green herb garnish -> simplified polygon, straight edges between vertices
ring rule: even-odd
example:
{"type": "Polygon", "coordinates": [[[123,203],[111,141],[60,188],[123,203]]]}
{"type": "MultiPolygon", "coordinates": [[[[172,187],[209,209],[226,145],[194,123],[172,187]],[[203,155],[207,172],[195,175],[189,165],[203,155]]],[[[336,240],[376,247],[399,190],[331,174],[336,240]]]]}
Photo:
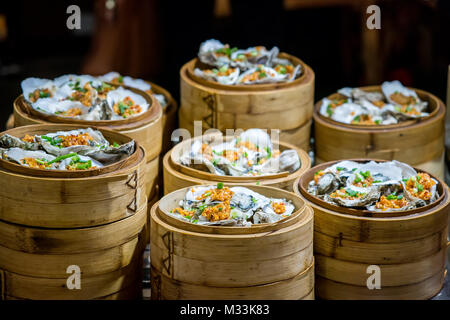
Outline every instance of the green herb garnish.
{"type": "Polygon", "coordinates": [[[47,164],[51,164],[57,162],[59,162],[65,159],[75,156],[77,156],[77,153],[71,153],[69,154],[63,155],[56,158],[48,162],[47,163],[47,164]]]}

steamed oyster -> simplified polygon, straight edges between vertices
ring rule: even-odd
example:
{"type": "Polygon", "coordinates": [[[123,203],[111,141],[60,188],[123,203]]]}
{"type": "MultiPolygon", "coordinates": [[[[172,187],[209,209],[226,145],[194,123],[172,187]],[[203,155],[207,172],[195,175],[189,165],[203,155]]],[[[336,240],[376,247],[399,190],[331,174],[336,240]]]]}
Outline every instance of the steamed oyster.
{"type": "Polygon", "coordinates": [[[28,79],[23,80],[21,84],[22,89],[24,97],[29,101],[33,103],[37,101],[42,98],[52,98],[55,94],[55,89],[54,85],[52,81],[48,79],[30,78],[26,78],[28,79]]]}
{"type": "Polygon", "coordinates": [[[108,106],[113,110],[111,119],[115,120],[132,116],[136,114],[140,114],[148,110],[149,106],[145,99],[141,96],[129,90],[119,87],[118,89],[108,92],[106,99],[108,103],[108,106]]]}
{"type": "Polygon", "coordinates": [[[277,57],[279,53],[279,49],[276,47],[272,48],[269,52],[264,46],[258,46],[256,47],[251,47],[247,49],[243,50],[237,50],[231,53],[231,64],[237,66],[242,70],[246,70],[250,68],[255,67],[258,65],[262,65],[271,66],[273,59],[277,57]]]}
{"type": "Polygon", "coordinates": [[[249,129],[237,137],[227,142],[222,141],[222,135],[220,141],[203,141],[200,139],[195,139],[190,148],[184,151],[179,160],[181,164],[192,167],[199,170],[208,171],[217,175],[242,176],[256,176],[279,173],[285,171],[294,172],[300,168],[301,164],[296,150],[284,150],[283,152],[273,147],[270,137],[266,132],[260,129],[249,129]]]}
{"type": "Polygon", "coordinates": [[[194,74],[202,78],[209,80],[213,80],[219,83],[227,85],[235,84],[238,78],[240,73],[238,68],[233,68],[225,65],[217,69],[209,69],[201,70],[197,67],[194,71],[194,74]]]}
{"type": "Polygon", "coordinates": [[[8,134],[5,134],[0,137],[0,147],[5,149],[10,148],[19,148],[27,150],[37,150],[39,149],[39,145],[34,138],[34,137],[27,135],[24,139],[20,139],[16,137],[12,136],[8,134]]]}
{"type": "Polygon", "coordinates": [[[109,82],[119,85],[124,85],[129,87],[138,89],[152,95],[156,98],[163,108],[167,106],[168,102],[163,94],[157,94],[153,92],[150,83],[144,80],[130,77],[128,76],[123,76],[117,72],[111,72],[99,77],[102,81],[109,82]]]}
{"type": "Polygon", "coordinates": [[[436,200],[438,196],[436,187],[438,182],[425,173],[417,173],[413,168],[406,164],[395,161],[381,162],[370,161],[366,163],[361,163],[350,161],[342,161],[316,173],[313,180],[308,184],[308,192],[327,202],[341,206],[356,208],[365,208],[372,211],[387,211],[410,210],[430,203],[436,200]]]}
{"type": "Polygon", "coordinates": [[[102,145],[99,149],[95,149],[91,151],[85,153],[85,154],[98,161],[104,164],[108,164],[120,161],[133,153],[135,149],[135,144],[134,140],[130,141],[130,142],[120,145],[116,143],[112,145],[106,146],[104,148],[102,145]]]}
{"type": "Polygon", "coordinates": [[[100,131],[94,130],[90,128],[82,129],[67,131],[61,131],[54,133],[49,133],[45,135],[35,136],[35,140],[40,144],[45,151],[56,156],[59,156],[75,152],[81,154],[86,154],[95,151],[107,148],[109,146],[109,142],[104,138],[100,131]]]}
{"type": "Polygon", "coordinates": [[[198,56],[200,61],[206,64],[221,68],[219,67],[230,63],[230,57],[233,52],[237,50],[237,48],[231,48],[227,45],[222,44],[220,41],[213,39],[203,42],[200,46],[198,56]]]}
{"type": "Polygon", "coordinates": [[[3,159],[17,163],[23,166],[34,168],[43,169],[56,169],[55,163],[50,162],[57,158],[42,151],[33,151],[21,149],[21,148],[14,147],[7,150],[3,150],[2,155],[3,159]]]}
{"type": "Polygon", "coordinates": [[[222,183],[218,183],[217,186],[197,186],[189,188],[183,200],[179,201],[179,207],[172,209],[169,214],[179,219],[193,223],[203,225],[244,226],[251,226],[252,224],[269,223],[273,223],[291,215],[295,209],[294,205],[289,201],[281,199],[268,198],[247,188],[241,187],[224,187],[222,183]]]}
{"type": "Polygon", "coordinates": [[[275,69],[263,65],[259,65],[256,67],[248,70],[240,75],[237,81],[237,84],[256,84],[271,83],[289,80],[289,75],[285,73],[285,74],[278,73],[275,69]]]}
{"type": "Polygon", "coordinates": [[[90,157],[81,155],[74,155],[74,156],[64,159],[61,161],[58,167],[59,170],[82,170],[93,169],[103,167],[103,164],[95,160],[90,157]]]}

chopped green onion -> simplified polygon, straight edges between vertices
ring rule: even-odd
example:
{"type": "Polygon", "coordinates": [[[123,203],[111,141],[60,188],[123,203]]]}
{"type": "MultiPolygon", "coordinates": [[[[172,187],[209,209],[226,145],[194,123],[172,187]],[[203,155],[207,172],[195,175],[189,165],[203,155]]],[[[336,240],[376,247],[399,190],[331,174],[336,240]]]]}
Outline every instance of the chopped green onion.
{"type": "Polygon", "coordinates": [[[220,183],[217,183],[217,189],[223,189],[224,185],[222,182],[218,182],[220,183]]]}
{"type": "Polygon", "coordinates": [[[47,164],[53,164],[51,163],[59,162],[65,159],[75,156],[77,156],[77,153],[72,153],[64,155],[63,155],[56,158],[48,162],[47,164]]]}

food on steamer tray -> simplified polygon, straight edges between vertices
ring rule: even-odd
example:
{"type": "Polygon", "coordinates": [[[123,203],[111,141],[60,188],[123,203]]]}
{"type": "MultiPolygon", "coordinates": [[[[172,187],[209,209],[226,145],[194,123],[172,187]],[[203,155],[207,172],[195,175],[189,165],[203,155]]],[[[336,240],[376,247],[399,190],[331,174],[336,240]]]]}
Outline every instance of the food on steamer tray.
{"type": "Polygon", "coordinates": [[[88,75],[64,75],[53,80],[33,78],[28,78],[21,82],[24,97],[31,105],[36,110],[47,114],[92,121],[101,120],[121,120],[139,115],[147,111],[149,106],[144,97],[122,87],[115,88],[100,78],[96,78],[88,75]]]}
{"type": "Polygon", "coordinates": [[[202,43],[199,50],[198,57],[201,62],[209,66],[209,68],[202,69],[198,68],[194,68],[194,74],[205,79],[228,85],[241,85],[286,82],[292,81],[302,74],[301,65],[294,66],[292,62],[287,59],[282,59],[278,57],[279,49],[275,47],[269,51],[263,46],[252,47],[245,49],[232,48],[227,44],[223,44],[219,41],[212,39],[202,43]]]}
{"type": "Polygon", "coordinates": [[[120,145],[115,142],[111,144],[104,137],[100,131],[88,128],[66,131],[50,132],[44,135],[29,135],[27,134],[23,137],[17,137],[5,134],[0,137],[0,151],[2,159],[27,167],[39,169],[68,170],[86,170],[99,168],[119,161],[132,154],[135,148],[135,144],[133,140],[127,143],[120,145]]]}
{"type": "Polygon", "coordinates": [[[196,224],[203,225],[242,226],[249,227],[253,224],[272,223],[279,221],[289,216],[295,211],[295,207],[292,202],[285,199],[277,199],[264,196],[245,187],[228,187],[223,185],[223,183],[218,183],[217,186],[196,186],[189,188],[184,197],[179,203],[179,206],[172,209],[168,214],[182,220],[196,224]]]}
{"type": "Polygon", "coordinates": [[[397,161],[379,162],[372,161],[363,163],[345,160],[335,164],[323,170],[316,172],[313,180],[309,182],[308,189],[309,193],[331,204],[344,207],[367,209],[371,211],[402,211],[409,210],[424,206],[433,202],[439,197],[437,190],[438,182],[425,172],[418,172],[408,165],[397,161]]]}
{"type": "Polygon", "coordinates": [[[362,125],[384,125],[395,124],[404,121],[424,117],[430,115],[426,111],[428,103],[420,100],[416,92],[403,86],[399,81],[385,82],[381,85],[382,92],[367,92],[357,88],[343,88],[337,91],[342,97],[334,99],[323,98],[320,110],[320,114],[333,120],[347,124],[362,125]]]}
{"type": "Polygon", "coordinates": [[[281,151],[274,148],[269,135],[264,130],[258,129],[249,129],[226,143],[221,135],[217,140],[206,143],[200,139],[195,139],[190,148],[181,156],[179,161],[183,165],[218,175],[239,176],[260,176],[285,172],[293,172],[300,168],[301,164],[297,152],[293,149],[281,151]]]}
{"type": "Polygon", "coordinates": [[[138,89],[152,95],[156,98],[163,108],[167,106],[168,102],[163,94],[158,94],[154,93],[151,87],[151,84],[144,80],[130,77],[128,76],[123,76],[119,73],[115,72],[111,72],[99,77],[97,77],[103,81],[108,82],[118,85],[124,85],[133,88],[138,89]]]}

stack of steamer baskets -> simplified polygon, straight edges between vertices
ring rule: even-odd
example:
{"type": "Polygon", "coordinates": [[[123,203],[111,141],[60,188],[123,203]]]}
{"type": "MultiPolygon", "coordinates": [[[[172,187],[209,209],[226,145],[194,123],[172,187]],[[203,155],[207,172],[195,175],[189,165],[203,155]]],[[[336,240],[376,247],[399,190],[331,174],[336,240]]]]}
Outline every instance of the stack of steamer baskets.
{"type": "Polygon", "coordinates": [[[307,153],[303,150],[295,146],[285,142],[280,141],[278,142],[272,141],[274,150],[276,149],[282,151],[290,149],[295,150],[300,161],[300,167],[293,172],[283,172],[264,175],[248,176],[227,176],[215,174],[184,165],[180,162],[180,158],[191,150],[191,146],[197,141],[201,141],[201,143],[206,144],[219,141],[230,142],[236,136],[223,136],[220,132],[216,132],[186,140],[178,144],[164,156],[163,161],[164,195],[179,189],[194,185],[223,182],[232,185],[258,185],[275,187],[289,191],[292,191],[292,183],[306,171],[311,167],[311,161],[307,153]]]}
{"type": "MultiPolygon", "coordinates": [[[[387,160],[397,160],[429,172],[442,179],[444,178],[444,158],[445,150],[444,146],[445,128],[445,106],[439,98],[423,90],[411,89],[415,91],[422,101],[428,102],[429,116],[387,125],[363,125],[347,124],[335,121],[320,114],[321,100],[315,105],[313,117],[314,121],[316,163],[321,163],[329,161],[362,157],[387,160]]],[[[381,92],[381,86],[371,86],[359,88],[367,92],[381,92]]],[[[328,96],[330,100],[346,98],[338,93],[328,96]]]]}
{"type": "MultiPolygon", "coordinates": [[[[159,180],[160,162],[160,155],[163,149],[163,126],[168,130],[173,127],[174,119],[176,115],[176,104],[169,93],[156,85],[152,84],[152,91],[164,95],[168,104],[163,114],[161,105],[155,97],[137,89],[125,86],[121,86],[138,94],[144,97],[149,105],[149,109],[140,115],[121,120],[107,120],[91,121],[45,114],[34,110],[30,104],[26,101],[22,95],[17,98],[14,103],[14,125],[17,127],[34,124],[63,123],[85,125],[104,128],[122,133],[137,141],[146,150],[146,175],[145,173],[147,197],[150,201],[156,200],[159,180]]],[[[164,149],[168,149],[170,145],[167,139],[164,149]]],[[[110,85],[117,87],[114,83],[110,85]]]]}
{"type": "Polygon", "coordinates": [[[261,84],[229,85],[203,79],[194,73],[195,68],[201,64],[197,57],[184,65],[180,71],[180,93],[181,97],[179,115],[179,127],[189,130],[192,136],[194,135],[194,121],[202,121],[203,131],[214,127],[225,133],[227,129],[241,129],[258,128],[279,129],[280,140],[290,143],[308,151],[310,142],[310,133],[314,100],[314,82],[315,76],[313,70],[302,61],[294,56],[284,53],[279,53],[278,58],[287,59],[295,66],[301,65],[302,74],[291,82],[261,84]]]}
{"type": "MultiPolygon", "coordinates": [[[[449,194],[447,185],[435,176],[429,175],[438,182],[437,189],[439,196],[433,203],[415,209],[384,212],[344,207],[332,204],[308,193],[308,183],[314,179],[315,174],[337,163],[336,161],[321,164],[308,170],[294,185],[295,192],[314,209],[314,253],[316,264],[316,295],[323,299],[348,299],[352,300],[377,299],[395,300],[400,299],[429,299],[439,293],[444,283],[447,271],[445,266],[448,246],[448,234],[449,194]],[[380,288],[373,287],[378,284],[380,288]]],[[[358,159],[353,161],[364,163],[370,160],[358,159]]],[[[419,173],[424,170],[414,169],[419,173]]]]}
{"type": "MultiPolygon", "coordinates": [[[[80,171],[38,169],[27,167],[0,159],[0,178],[5,187],[0,190],[0,286],[1,299],[135,299],[141,297],[142,269],[142,259],[145,246],[147,214],[147,198],[145,194],[145,173],[146,157],[144,149],[137,143],[133,153],[120,161],[103,167],[80,171]]],[[[45,124],[14,128],[3,133],[22,139],[26,135],[43,135],[53,132],[88,128],[80,125],[45,124]]],[[[99,129],[108,142],[123,144],[132,140],[128,137],[114,131],[99,129]]]]}
{"type": "Polygon", "coordinates": [[[296,210],[289,216],[274,223],[254,224],[250,227],[201,225],[178,219],[169,214],[179,203],[191,187],[178,190],[167,195],[151,208],[151,273],[152,299],[185,300],[205,300],[212,299],[223,300],[282,299],[289,300],[314,299],[314,264],[312,243],[313,233],[313,212],[299,197],[292,193],[272,187],[254,186],[245,186],[253,191],[268,197],[291,200],[296,210]]]}

